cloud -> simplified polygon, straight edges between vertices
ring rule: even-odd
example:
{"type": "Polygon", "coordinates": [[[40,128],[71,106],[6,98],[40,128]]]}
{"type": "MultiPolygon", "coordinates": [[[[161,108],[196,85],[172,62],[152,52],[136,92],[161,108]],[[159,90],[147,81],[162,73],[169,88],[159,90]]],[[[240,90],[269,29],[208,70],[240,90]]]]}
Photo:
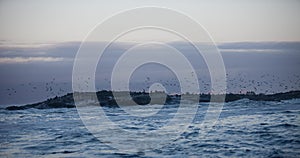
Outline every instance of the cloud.
{"type": "Polygon", "coordinates": [[[277,49],[231,49],[227,48],[229,49],[225,48],[227,49],[218,49],[222,52],[226,52],[239,53],[244,53],[242,52],[249,53],[281,53],[284,51],[277,49]]]}
{"type": "Polygon", "coordinates": [[[11,57],[9,58],[18,57],[52,57],[56,58],[60,57],[65,58],[74,58],[79,48],[80,44],[80,42],[69,42],[61,43],[41,44],[8,44],[2,43],[0,42],[3,45],[0,45],[0,58],[3,57],[11,57]]]}
{"type": "MultiPolygon", "coordinates": [[[[61,61],[73,61],[79,48],[80,48],[81,42],[68,42],[44,44],[42,43],[35,43],[27,45],[23,43],[6,43],[0,41],[0,62],[1,64],[10,63],[23,63],[34,62],[47,63],[61,61]]],[[[223,57],[231,61],[228,64],[235,63],[238,61],[232,61],[240,57],[242,61],[253,59],[253,62],[267,58],[276,58],[287,59],[294,61],[299,60],[300,42],[238,42],[234,43],[218,43],[217,47],[218,47],[223,57]]],[[[107,48],[101,59],[102,65],[106,68],[114,64],[121,55],[127,50],[138,43],[117,42],[110,45],[107,48]]],[[[190,60],[195,63],[200,63],[201,61],[197,60],[202,56],[196,56],[198,53],[190,44],[183,41],[166,43],[175,48],[184,54],[190,60]]],[[[100,45],[107,45],[109,42],[89,42],[88,45],[92,48],[96,48],[100,45]]],[[[144,50],[141,47],[141,51],[157,51],[143,46],[144,50]]],[[[202,45],[202,43],[194,43],[197,44],[202,45]]]]}
{"type": "Polygon", "coordinates": [[[243,50],[251,50],[249,51],[256,50],[266,50],[265,52],[270,51],[268,50],[289,51],[299,51],[300,47],[300,42],[287,42],[281,41],[283,42],[238,42],[226,43],[222,43],[218,44],[218,48],[224,50],[228,49],[243,50]]]}
{"type": "Polygon", "coordinates": [[[63,61],[63,58],[47,57],[4,57],[0,58],[0,64],[4,64],[19,63],[37,62],[54,62],[63,61]]]}

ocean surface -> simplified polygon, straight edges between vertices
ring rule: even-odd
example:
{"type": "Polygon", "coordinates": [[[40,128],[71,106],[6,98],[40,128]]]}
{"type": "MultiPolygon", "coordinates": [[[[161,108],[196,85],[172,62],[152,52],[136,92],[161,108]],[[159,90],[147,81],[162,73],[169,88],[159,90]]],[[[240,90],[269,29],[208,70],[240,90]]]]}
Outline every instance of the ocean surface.
{"type": "MultiPolygon", "coordinates": [[[[110,157],[204,157],[300,157],[300,99],[296,99],[278,102],[273,102],[251,101],[246,99],[224,104],[223,108],[218,121],[212,129],[204,136],[199,136],[199,129],[195,128],[203,119],[208,107],[208,103],[200,103],[194,119],[189,125],[187,129],[176,138],[165,142],[163,146],[157,144],[157,148],[153,147],[134,151],[140,147],[128,142],[128,149],[134,149],[129,152],[123,152],[113,147],[112,142],[108,141],[103,142],[95,137],[84,125],[80,118],[76,108],[42,109],[44,110],[34,109],[11,111],[0,109],[0,157],[110,157]]],[[[104,107],[105,114],[110,117],[110,119],[129,131],[148,130],[155,130],[160,127],[164,126],[164,121],[172,118],[172,113],[176,113],[178,106],[165,106],[165,109],[156,114],[156,118],[147,117],[147,121],[141,122],[138,117],[132,117],[123,112],[120,108],[112,108],[104,107]]],[[[119,139],[117,131],[111,130],[111,134],[115,137],[111,137],[111,141],[115,143],[126,144],[123,139],[119,139]]],[[[158,106],[149,106],[145,105],[143,109],[157,110],[158,106]]],[[[129,106],[130,110],[137,110],[135,106],[129,106]]],[[[161,140],[168,140],[168,134],[165,134],[165,138],[161,138],[161,140]]],[[[145,142],[149,141],[147,137],[141,137],[145,142]]]]}

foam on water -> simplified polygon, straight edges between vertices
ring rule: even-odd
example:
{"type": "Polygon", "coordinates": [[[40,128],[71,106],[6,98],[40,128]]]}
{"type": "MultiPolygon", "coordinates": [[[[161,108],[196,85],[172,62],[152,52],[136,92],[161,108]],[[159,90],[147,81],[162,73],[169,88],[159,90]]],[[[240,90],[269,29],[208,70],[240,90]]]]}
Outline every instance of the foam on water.
{"type": "MultiPolygon", "coordinates": [[[[137,157],[186,156],[209,157],[235,157],[239,156],[248,157],[296,157],[300,155],[300,99],[277,102],[261,102],[257,101],[241,100],[234,102],[226,103],[215,127],[204,137],[199,137],[199,130],[198,126],[202,121],[208,106],[206,103],[200,104],[195,119],[189,126],[187,130],[176,139],[169,142],[162,148],[151,148],[142,151],[136,150],[138,147],[134,146],[128,147],[133,149],[132,152],[123,153],[109,146],[110,142],[101,142],[96,138],[85,128],[78,115],[76,109],[47,109],[41,110],[35,109],[31,109],[15,111],[0,110],[0,131],[1,135],[0,140],[1,145],[0,150],[0,156],[19,157],[83,157],[97,157],[101,156],[108,157],[137,157]]],[[[128,115],[118,108],[110,108],[104,107],[107,115],[110,119],[123,125],[126,130],[141,130],[145,132],[159,128],[169,119],[176,110],[177,106],[170,105],[159,113],[154,118],[150,117],[141,118],[128,115]]],[[[157,106],[145,106],[145,108],[156,110],[157,106]]],[[[111,141],[119,142],[118,137],[112,137],[111,141]]],[[[129,106],[133,110],[138,111],[144,109],[135,109],[129,106]]],[[[147,142],[147,137],[144,138],[147,142]]]]}

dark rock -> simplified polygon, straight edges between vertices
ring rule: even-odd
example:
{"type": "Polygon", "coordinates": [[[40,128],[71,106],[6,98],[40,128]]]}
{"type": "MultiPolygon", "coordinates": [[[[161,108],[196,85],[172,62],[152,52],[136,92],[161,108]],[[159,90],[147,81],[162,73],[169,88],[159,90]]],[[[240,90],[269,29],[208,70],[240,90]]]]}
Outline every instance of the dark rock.
{"type": "MultiPolygon", "coordinates": [[[[87,92],[81,97],[78,92],[74,94],[70,93],[64,96],[47,99],[46,101],[32,104],[28,104],[23,106],[11,106],[6,108],[6,110],[22,110],[30,108],[42,109],[57,108],[72,108],[76,107],[74,103],[73,95],[79,97],[84,100],[91,100],[95,103],[90,103],[93,105],[99,105],[98,102],[102,106],[115,107],[119,107],[114,97],[113,92],[109,91],[100,91],[96,93],[97,98],[94,98],[94,93],[89,93],[87,92]]],[[[211,102],[209,101],[218,102],[222,102],[224,98],[224,95],[220,95],[202,94],[199,95],[199,100],[194,100],[196,94],[185,94],[181,95],[177,94],[173,95],[168,95],[164,93],[160,92],[155,92],[150,94],[145,92],[129,92],[130,96],[126,99],[125,94],[128,94],[128,92],[116,92],[120,97],[124,96],[123,100],[124,105],[131,105],[132,102],[129,101],[131,98],[136,104],[143,105],[149,104],[151,100],[151,95],[166,97],[166,104],[178,104],[182,98],[184,98],[192,102],[211,102]],[[214,96],[214,100],[210,99],[214,96]],[[128,99],[128,103],[126,100],[128,99]]],[[[276,101],[287,100],[296,98],[300,98],[300,91],[290,91],[290,92],[271,94],[265,95],[267,94],[256,94],[252,92],[244,94],[225,94],[225,102],[230,102],[242,99],[247,99],[257,101],[276,101]]]]}
{"type": "Polygon", "coordinates": [[[24,110],[25,109],[24,106],[10,106],[5,108],[7,110],[24,110]]]}

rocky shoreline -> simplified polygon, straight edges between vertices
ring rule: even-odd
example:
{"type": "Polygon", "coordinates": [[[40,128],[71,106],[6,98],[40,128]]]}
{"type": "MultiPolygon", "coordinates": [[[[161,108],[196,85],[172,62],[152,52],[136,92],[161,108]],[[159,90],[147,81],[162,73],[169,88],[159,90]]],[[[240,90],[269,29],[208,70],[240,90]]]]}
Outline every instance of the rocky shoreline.
{"type": "MultiPolygon", "coordinates": [[[[213,101],[218,102],[218,98],[223,98],[224,95],[198,94],[186,94],[178,95],[179,94],[172,95],[168,95],[161,92],[145,93],[147,92],[116,92],[119,96],[125,93],[130,93],[131,97],[126,99],[130,100],[134,100],[136,104],[143,105],[149,104],[151,100],[151,96],[155,95],[160,96],[165,96],[165,104],[175,104],[179,103],[183,95],[184,95],[184,98],[195,98],[195,95],[199,95],[199,102],[210,102],[212,97],[217,98],[213,101]]],[[[12,106],[6,107],[6,110],[22,110],[32,108],[40,109],[61,108],[75,108],[74,100],[73,96],[77,96],[72,93],[69,93],[63,96],[51,98],[44,101],[32,104],[29,104],[21,106],[12,106]]],[[[272,94],[256,94],[251,92],[244,94],[226,94],[225,98],[225,102],[230,102],[242,99],[247,99],[257,101],[277,101],[293,99],[300,98],[300,91],[291,91],[289,92],[280,93],[272,94]]],[[[93,101],[88,103],[91,104],[99,105],[98,102],[102,106],[115,107],[119,107],[115,99],[112,91],[103,90],[96,93],[97,97],[96,99],[92,100],[93,101]]],[[[84,96],[88,96],[89,93],[85,93],[84,96]]],[[[188,100],[194,102],[196,100],[188,100]]],[[[224,99],[220,99],[221,101],[224,99]]]]}

